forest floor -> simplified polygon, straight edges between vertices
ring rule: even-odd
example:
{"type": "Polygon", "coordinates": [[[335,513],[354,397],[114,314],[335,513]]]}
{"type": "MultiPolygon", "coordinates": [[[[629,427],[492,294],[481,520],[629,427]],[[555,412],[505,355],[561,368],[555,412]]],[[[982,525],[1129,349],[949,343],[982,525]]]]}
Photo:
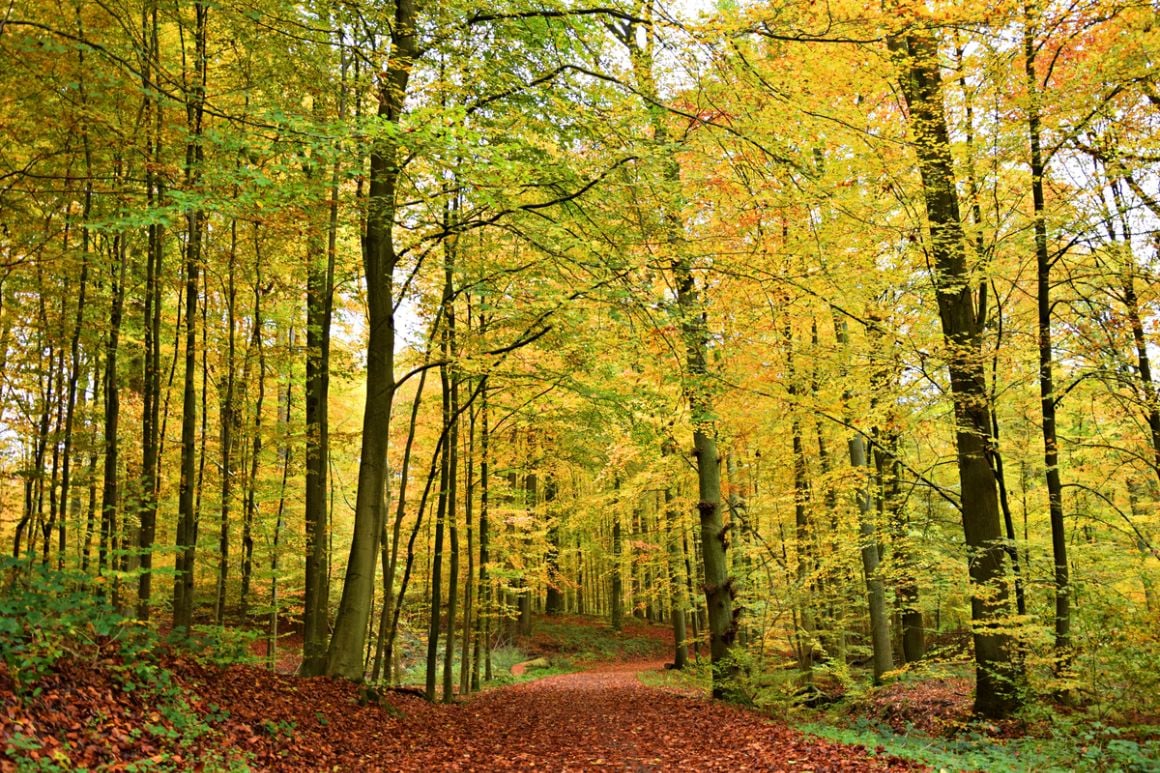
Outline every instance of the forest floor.
{"type": "Polygon", "coordinates": [[[0,683],[5,707],[0,732],[7,747],[0,768],[7,770],[88,767],[122,771],[147,766],[184,770],[208,764],[213,768],[271,770],[429,771],[527,769],[562,770],[900,770],[920,767],[895,758],[872,756],[866,749],[813,738],[752,712],[641,684],[639,672],[663,669],[663,662],[614,663],[495,689],[454,705],[435,705],[403,693],[388,692],[377,704],[367,704],[356,685],[331,678],[300,679],[251,666],[213,667],[184,662],[171,664],[190,713],[204,718],[207,730],[190,738],[183,726],[193,721],[143,701],[101,669],[75,663],[64,664],[32,700],[18,700],[0,683]]]}
{"type": "MultiPolygon", "coordinates": [[[[922,766],[860,747],[812,737],[754,712],[714,702],[690,689],[645,686],[639,675],[663,673],[663,660],[631,649],[610,662],[583,665],[582,670],[504,685],[450,705],[434,705],[408,692],[388,691],[372,695],[347,681],[325,678],[301,678],[251,665],[216,666],[169,652],[147,667],[107,647],[78,656],[62,657],[32,685],[18,685],[14,675],[0,664],[0,739],[4,746],[0,770],[140,769],[423,771],[530,769],[557,770],[906,770],[922,766]]],[[[550,632],[536,636],[528,653],[551,657],[578,646],[550,632]]],[[[663,643],[663,629],[649,633],[663,643]]]]}
{"type": "MultiPolygon", "coordinates": [[[[1067,718],[1050,706],[1050,724],[1022,719],[983,724],[970,720],[971,684],[951,661],[853,695],[832,695],[833,705],[813,711],[788,698],[779,703],[769,685],[759,701],[765,713],[709,700],[705,660],[684,672],[664,669],[673,644],[669,628],[629,619],[621,633],[592,618],[560,616],[536,619],[535,634],[492,651],[495,679],[479,694],[447,704],[429,704],[414,688],[376,691],[341,679],[295,677],[301,639],[289,630],[269,671],[262,642],[223,639],[222,628],[201,625],[202,638],[178,647],[163,644],[156,634],[134,624],[107,634],[24,642],[18,658],[10,645],[0,667],[0,771],[99,770],[453,771],[458,770],[795,770],[1160,771],[1160,724],[1140,721],[1121,728],[1067,718]]],[[[422,681],[421,641],[407,637],[402,670],[404,681],[422,681]]],[[[792,670],[773,675],[794,684],[792,670]]]]}

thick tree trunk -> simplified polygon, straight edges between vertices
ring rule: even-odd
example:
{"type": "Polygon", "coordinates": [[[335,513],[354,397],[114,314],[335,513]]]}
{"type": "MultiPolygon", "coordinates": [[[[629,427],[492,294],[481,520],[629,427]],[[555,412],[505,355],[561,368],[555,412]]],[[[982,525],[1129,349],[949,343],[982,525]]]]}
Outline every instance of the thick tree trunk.
{"type": "MultiPolygon", "coordinates": [[[[1010,507],[1002,454],[1000,450],[1000,428],[996,413],[997,399],[998,354],[1002,341],[1002,308],[997,303],[992,325],[987,302],[988,278],[979,281],[977,320],[981,328],[993,327],[995,331],[995,346],[992,354],[991,387],[988,393],[988,406],[991,416],[991,451],[988,458],[998,485],[999,501],[1007,540],[1006,549],[1011,562],[1017,610],[1020,615],[1027,615],[1021,566],[1017,549],[1014,523],[1010,507]]],[[[963,48],[956,42],[956,63],[960,72],[959,82],[964,106],[967,188],[970,199],[970,221],[973,231],[971,242],[977,259],[984,265],[989,258],[984,239],[982,206],[975,164],[972,92],[967,83],[966,70],[963,66],[963,48]]]]}
{"type": "MultiPolygon", "coordinates": [[[[384,515],[383,508],[386,479],[386,458],[392,403],[395,389],[394,370],[395,324],[393,294],[393,274],[396,258],[392,232],[395,220],[395,193],[400,172],[397,140],[391,136],[378,141],[371,154],[369,195],[363,248],[364,268],[367,282],[368,340],[365,405],[353,534],[342,594],[327,657],[327,674],[359,680],[363,678],[363,651],[371,609],[376,561],[384,515]]],[[[418,56],[415,0],[400,0],[396,3],[390,58],[378,89],[378,116],[396,126],[402,114],[413,63],[418,56]]]]}
{"type": "Polygon", "coordinates": [[[991,425],[980,346],[980,330],[971,287],[942,97],[937,45],[929,33],[914,30],[904,38],[892,37],[888,43],[899,59],[901,89],[908,107],[922,181],[929,228],[935,290],[947,351],[956,426],[956,447],[961,487],[963,524],[971,582],[976,670],[975,712],[990,718],[1006,717],[1018,707],[1022,667],[1013,656],[1013,641],[1004,628],[1004,618],[1008,613],[1004,542],[994,473],[987,459],[991,425]]]}

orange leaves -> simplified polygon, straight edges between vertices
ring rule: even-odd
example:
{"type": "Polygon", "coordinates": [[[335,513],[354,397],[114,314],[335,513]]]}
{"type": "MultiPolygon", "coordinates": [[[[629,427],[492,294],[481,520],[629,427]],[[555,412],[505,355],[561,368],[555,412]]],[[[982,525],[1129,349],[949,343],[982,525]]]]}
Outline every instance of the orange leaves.
{"type": "Polygon", "coordinates": [[[17,759],[61,761],[68,767],[124,768],[130,764],[150,763],[182,767],[189,761],[247,760],[251,768],[266,770],[394,770],[398,771],[539,769],[564,770],[617,769],[778,770],[886,770],[912,767],[901,760],[868,756],[864,749],[806,737],[751,712],[642,685],[637,675],[642,669],[661,670],[662,663],[635,662],[602,665],[588,672],[558,676],[484,693],[462,705],[436,706],[409,695],[387,691],[389,706],[359,705],[357,685],[337,679],[284,677],[251,667],[209,668],[183,663],[172,663],[188,704],[198,706],[210,729],[182,746],[166,735],[143,731],[163,713],[142,697],[112,689],[110,674],[90,664],[65,664],[59,673],[46,678],[41,694],[24,704],[15,700],[0,668],[0,737],[5,739],[7,757],[0,758],[0,768],[9,769],[17,759]]]}

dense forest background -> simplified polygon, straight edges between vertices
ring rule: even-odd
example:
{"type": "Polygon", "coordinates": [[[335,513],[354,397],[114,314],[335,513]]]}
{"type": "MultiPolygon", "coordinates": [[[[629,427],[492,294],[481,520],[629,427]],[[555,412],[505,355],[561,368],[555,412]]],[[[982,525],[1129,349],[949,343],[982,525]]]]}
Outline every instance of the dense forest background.
{"type": "Polygon", "coordinates": [[[1160,194],[1160,20],[1151,2],[727,2],[702,13],[651,3],[281,2],[12,2],[0,14],[0,532],[10,549],[5,592],[54,568],[90,576],[94,592],[139,618],[186,631],[202,626],[303,633],[302,671],[394,682],[423,661],[429,697],[473,690],[490,676],[492,648],[531,624],[533,610],[672,622],[683,658],[709,656],[716,695],[747,700],[889,675],[929,658],[973,657],[980,714],[1004,717],[1037,694],[1137,709],[1156,705],[1160,648],[1160,403],[1150,361],[1157,355],[1160,194]]]}

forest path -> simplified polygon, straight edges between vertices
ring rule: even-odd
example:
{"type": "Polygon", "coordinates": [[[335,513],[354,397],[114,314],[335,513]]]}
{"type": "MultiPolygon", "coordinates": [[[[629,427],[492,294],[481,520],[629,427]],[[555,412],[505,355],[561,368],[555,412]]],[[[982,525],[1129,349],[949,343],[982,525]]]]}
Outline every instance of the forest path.
{"type": "Polygon", "coordinates": [[[63,660],[39,683],[36,695],[17,700],[12,679],[0,663],[0,773],[18,769],[17,761],[63,754],[70,767],[124,771],[132,763],[164,764],[169,769],[227,769],[226,761],[243,762],[253,771],[380,771],[433,773],[514,769],[552,771],[628,770],[633,771],[755,771],[903,770],[922,767],[893,758],[871,756],[867,750],[807,736],[755,713],[694,695],[643,685],[639,673],[663,668],[663,661],[624,661],[593,666],[587,670],[489,690],[454,705],[432,704],[410,693],[392,691],[368,699],[366,689],[342,679],[277,674],[255,665],[217,666],[170,658],[174,682],[165,716],[145,689],[125,687],[125,672],[112,669],[109,661],[63,660]],[[18,734],[26,741],[19,749],[6,744],[18,734]]]}
{"type": "Polygon", "coordinates": [[[866,750],[813,738],[739,708],[642,684],[637,675],[643,671],[663,669],[663,661],[605,664],[582,671],[488,691],[448,711],[438,733],[431,733],[430,717],[419,718],[411,729],[417,736],[404,761],[407,769],[454,770],[536,769],[581,771],[606,768],[639,771],[666,770],[724,771],[759,770],[895,770],[913,767],[899,760],[870,756],[866,750]]]}

